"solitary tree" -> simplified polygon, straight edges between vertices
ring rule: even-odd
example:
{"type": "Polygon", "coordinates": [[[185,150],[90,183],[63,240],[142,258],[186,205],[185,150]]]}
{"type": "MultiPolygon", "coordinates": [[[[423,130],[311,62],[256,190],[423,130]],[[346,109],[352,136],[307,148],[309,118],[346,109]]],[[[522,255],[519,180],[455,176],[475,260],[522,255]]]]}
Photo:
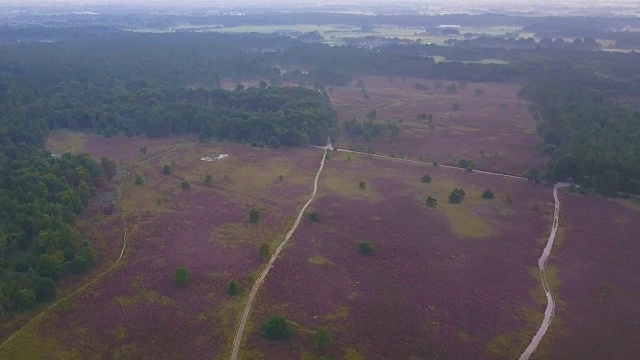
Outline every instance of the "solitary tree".
{"type": "Polygon", "coordinates": [[[453,111],[459,111],[461,109],[461,105],[460,104],[456,102],[457,103],[453,103],[452,108],[453,111]]]}
{"type": "Polygon", "coordinates": [[[333,341],[333,337],[331,333],[325,328],[321,327],[316,330],[314,337],[315,343],[319,350],[323,350],[330,346],[333,341]]]}
{"type": "Polygon", "coordinates": [[[426,202],[426,205],[430,208],[436,208],[438,204],[437,201],[437,199],[431,196],[428,196],[425,202],[426,202]]]}
{"type": "Polygon", "coordinates": [[[205,177],[204,182],[206,186],[211,186],[212,184],[212,175],[208,174],[205,177]]]}
{"type": "Polygon", "coordinates": [[[143,155],[146,154],[148,149],[147,146],[142,146],[141,145],[140,150],[143,155]]]}
{"type": "Polygon", "coordinates": [[[492,191],[492,190],[488,188],[483,192],[482,197],[484,199],[494,199],[495,195],[492,191]]]}
{"type": "Polygon", "coordinates": [[[310,213],[309,214],[307,217],[308,220],[312,222],[319,223],[321,219],[319,212],[314,211],[310,213]]]}
{"type": "Polygon", "coordinates": [[[431,176],[427,174],[428,175],[424,175],[421,180],[424,183],[430,183],[432,182],[432,178],[431,176]]]}
{"type": "Polygon", "coordinates": [[[234,296],[239,294],[239,287],[236,281],[232,280],[228,285],[226,293],[230,296],[234,296]]]}
{"type": "Polygon", "coordinates": [[[252,223],[258,223],[260,219],[260,214],[259,210],[255,209],[251,209],[249,213],[249,222],[252,223]]]}
{"type": "Polygon", "coordinates": [[[135,174],[135,178],[134,183],[137,187],[141,187],[144,183],[144,179],[138,174],[135,174]]]}
{"type": "Polygon", "coordinates": [[[463,201],[466,194],[464,190],[461,188],[455,188],[450,194],[448,198],[450,204],[457,204],[462,202],[463,201]]]}
{"type": "Polygon", "coordinates": [[[270,246],[268,243],[263,243],[259,248],[259,254],[260,258],[264,261],[268,259],[271,253],[270,246]]]}
{"type": "Polygon", "coordinates": [[[183,190],[189,190],[190,188],[190,184],[189,182],[185,180],[186,181],[182,181],[181,186],[183,190]]]}
{"type": "Polygon", "coordinates": [[[171,174],[172,170],[171,172],[171,166],[167,164],[166,163],[163,167],[163,174],[167,175],[171,174]]]}
{"type": "Polygon", "coordinates": [[[272,315],[266,322],[262,324],[261,328],[264,338],[270,341],[281,341],[286,339],[291,336],[291,329],[286,318],[280,315],[272,315]]]}
{"type": "Polygon", "coordinates": [[[363,190],[366,188],[366,182],[362,181],[360,181],[359,183],[359,187],[362,191],[363,190]]]}
{"type": "Polygon", "coordinates": [[[174,276],[177,287],[178,286],[180,287],[185,286],[188,280],[189,272],[186,268],[182,267],[180,267],[175,270],[174,276]]]}
{"type": "Polygon", "coordinates": [[[362,241],[358,243],[358,248],[360,253],[367,255],[372,254],[375,250],[372,245],[368,242],[364,241],[362,241]]]}

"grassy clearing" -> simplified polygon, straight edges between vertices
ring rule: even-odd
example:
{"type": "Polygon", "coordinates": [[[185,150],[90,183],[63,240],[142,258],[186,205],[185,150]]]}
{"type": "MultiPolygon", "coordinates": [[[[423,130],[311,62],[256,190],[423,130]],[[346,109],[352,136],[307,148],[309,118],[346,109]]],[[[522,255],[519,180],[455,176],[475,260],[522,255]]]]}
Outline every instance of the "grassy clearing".
{"type": "Polygon", "coordinates": [[[14,338],[6,347],[3,351],[2,359],[25,360],[78,360],[83,359],[78,350],[69,350],[65,349],[58,343],[51,339],[44,338],[37,333],[32,325],[22,331],[20,335],[14,338]]]}
{"type": "Polygon", "coordinates": [[[55,154],[61,154],[66,152],[75,153],[81,152],[84,146],[86,140],[82,133],[65,130],[56,130],[50,132],[45,144],[45,149],[46,149],[55,154]]]}

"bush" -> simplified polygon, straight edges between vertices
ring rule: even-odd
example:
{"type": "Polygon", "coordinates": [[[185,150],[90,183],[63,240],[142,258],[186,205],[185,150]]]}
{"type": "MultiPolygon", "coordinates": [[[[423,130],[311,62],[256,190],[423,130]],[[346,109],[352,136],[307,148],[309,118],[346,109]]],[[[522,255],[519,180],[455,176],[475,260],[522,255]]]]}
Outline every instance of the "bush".
{"type": "Polygon", "coordinates": [[[329,331],[325,328],[318,328],[315,333],[314,338],[316,345],[319,350],[323,350],[330,346],[333,341],[333,337],[329,331]]]}
{"type": "Polygon", "coordinates": [[[307,217],[308,220],[312,222],[319,223],[321,219],[319,213],[314,211],[314,212],[309,213],[309,214],[307,217]]]}
{"type": "Polygon", "coordinates": [[[461,188],[455,188],[450,194],[448,198],[449,203],[453,204],[457,204],[462,202],[463,201],[466,194],[464,190],[461,188]]]}
{"type": "Polygon", "coordinates": [[[424,183],[431,183],[432,181],[432,177],[429,175],[424,175],[421,180],[424,183]]]}
{"type": "Polygon", "coordinates": [[[176,285],[180,287],[185,286],[188,281],[189,272],[186,268],[182,267],[180,267],[175,270],[174,276],[176,285]]]}
{"type": "Polygon", "coordinates": [[[291,330],[288,321],[285,317],[278,315],[272,315],[266,322],[261,325],[261,328],[264,338],[270,341],[281,341],[286,339],[291,336],[291,330]]]}
{"type": "Polygon", "coordinates": [[[495,194],[493,193],[491,189],[488,188],[483,192],[482,197],[484,199],[493,199],[495,198],[495,194]]]}
{"type": "Polygon", "coordinates": [[[360,181],[359,184],[359,189],[364,190],[366,187],[366,182],[362,181],[360,181]]]}
{"type": "Polygon", "coordinates": [[[255,209],[251,209],[249,213],[249,222],[252,223],[258,223],[260,219],[260,214],[259,210],[255,209]]]}
{"type": "Polygon", "coordinates": [[[189,190],[190,188],[190,183],[187,181],[182,181],[181,186],[182,190],[189,190]]]}
{"type": "Polygon", "coordinates": [[[240,291],[239,292],[239,287],[237,283],[233,280],[228,284],[227,290],[226,291],[227,295],[232,296],[238,295],[240,291]]]}
{"type": "Polygon", "coordinates": [[[212,179],[213,181],[212,175],[208,174],[205,177],[204,182],[206,186],[212,186],[212,179]]]}
{"type": "Polygon", "coordinates": [[[260,258],[264,261],[268,259],[271,254],[271,252],[269,244],[265,243],[263,243],[259,248],[259,254],[260,258]]]}
{"type": "Polygon", "coordinates": [[[360,253],[368,255],[368,254],[372,254],[375,250],[372,245],[369,242],[363,241],[359,243],[358,244],[358,248],[360,253]]]}
{"type": "Polygon", "coordinates": [[[436,208],[438,204],[437,199],[429,195],[425,202],[428,207],[431,208],[436,208]]]}
{"type": "Polygon", "coordinates": [[[144,183],[144,179],[140,176],[141,175],[135,174],[135,178],[134,183],[137,187],[141,187],[144,183]]]}
{"type": "Polygon", "coordinates": [[[459,111],[461,109],[461,105],[457,102],[452,105],[452,110],[455,111],[459,111]]]}
{"type": "Polygon", "coordinates": [[[268,139],[267,144],[268,146],[274,149],[276,149],[280,147],[280,141],[277,136],[272,136],[268,139]]]}
{"type": "Polygon", "coordinates": [[[171,174],[172,170],[171,172],[171,166],[169,165],[164,165],[162,170],[163,174],[167,175],[171,174]]]}

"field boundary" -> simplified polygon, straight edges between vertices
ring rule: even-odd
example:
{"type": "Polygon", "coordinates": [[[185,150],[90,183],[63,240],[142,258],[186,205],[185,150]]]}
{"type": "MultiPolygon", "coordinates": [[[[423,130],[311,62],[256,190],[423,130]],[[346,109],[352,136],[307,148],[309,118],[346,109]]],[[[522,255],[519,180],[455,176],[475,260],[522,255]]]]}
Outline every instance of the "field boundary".
{"type": "Polygon", "coordinates": [[[278,256],[297,228],[305,211],[315,198],[317,193],[319,178],[324,166],[328,150],[332,147],[329,141],[328,145],[322,148],[324,152],[318,171],[315,177],[313,190],[309,199],[301,209],[296,220],[289,231],[287,233],[284,239],[280,244],[254,283],[251,289],[241,318],[237,330],[236,335],[234,339],[232,353],[230,357],[231,360],[236,360],[238,356],[239,350],[242,340],[243,334],[251,309],[253,302],[258,291],[265,279],[269,271],[272,267],[278,256]]]}

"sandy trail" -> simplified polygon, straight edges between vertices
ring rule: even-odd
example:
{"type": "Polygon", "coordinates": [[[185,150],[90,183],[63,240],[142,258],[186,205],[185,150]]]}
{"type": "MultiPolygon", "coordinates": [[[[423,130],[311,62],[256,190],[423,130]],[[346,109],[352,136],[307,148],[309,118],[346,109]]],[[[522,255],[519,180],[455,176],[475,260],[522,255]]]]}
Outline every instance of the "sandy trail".
{"type": "Polygon", "coordinates": [[[260,275],[251,288],[234,340],[232,353],[230,359],[232,360],[236,360],[238,356],[239,350],[242,340],[244,330],[257,292],[263,283],[269,271],[272,267],[278,256],[289,240],[297,228],[305,211],[314,199],[317,193],[319,178],[324,166],[327,152],[331,147],[331,143],[329,139],[325,147],[319,147],[324,150],[324,153],[318,171],[315,178],[313,191],[309,199],[301,209],[292,227],[276,250],[260,275]]]}
{"type": "Polygon", "coordinates": [[[549,238],[541,256],[538,261],[541,279],[547,300],[547,308],[546,306],[544,317],[540,327],[528,346],[519,358],[521,360],[528,360],[536,349],[549,327],[553,319],[555,308],[555,302],[552,296],[546,277],[546,266],[555,238],[559,224],[559,220],[560,202],[558,196],[558,188],[565,187],[572,185],[567,183],[557,183],[553,189],[553,195],[555,204],[553,224],[549,238]]]}

